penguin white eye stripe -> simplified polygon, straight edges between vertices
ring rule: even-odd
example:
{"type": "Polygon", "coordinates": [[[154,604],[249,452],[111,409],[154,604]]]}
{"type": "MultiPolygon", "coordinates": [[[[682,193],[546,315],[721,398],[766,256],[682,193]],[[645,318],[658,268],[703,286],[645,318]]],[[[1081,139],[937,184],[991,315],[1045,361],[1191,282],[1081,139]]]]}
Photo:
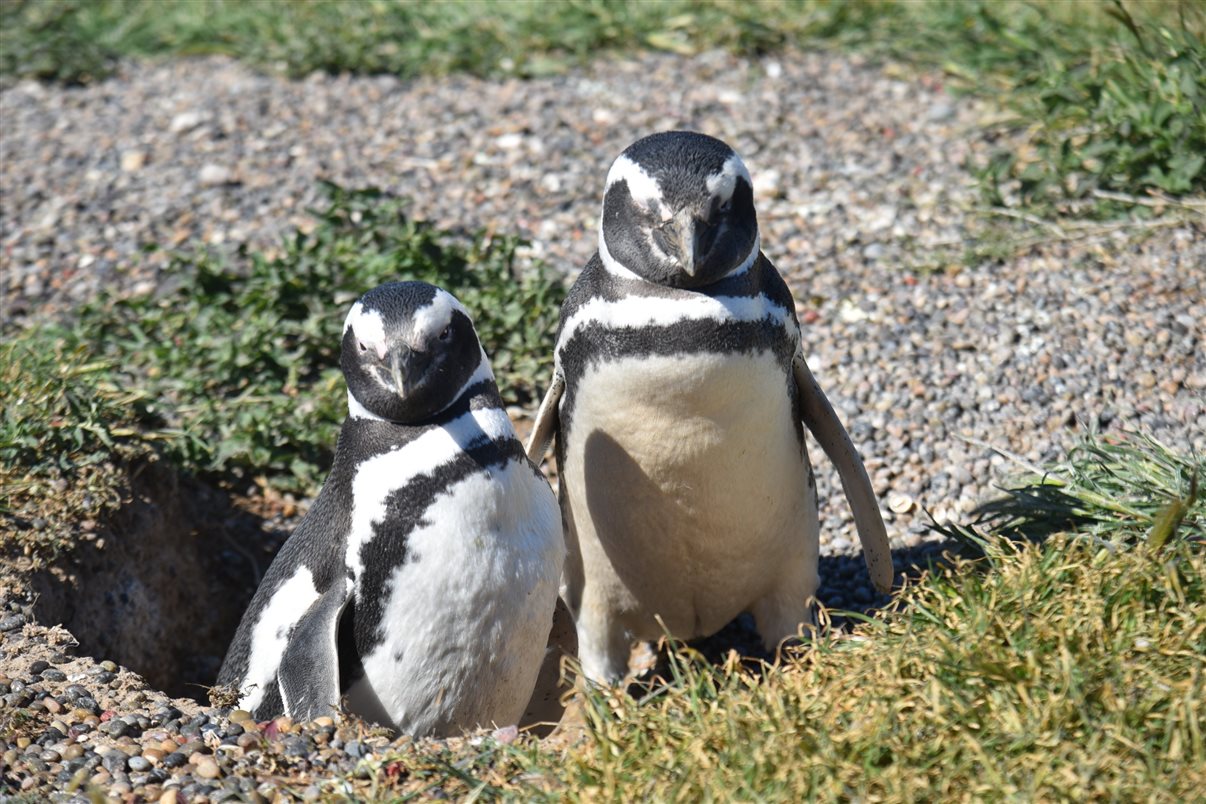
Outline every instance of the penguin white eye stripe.
{"type": "Polygon", "coordinates": [[[357,300],[345,318],[344,333],[351,329],[362,344],[373,347],[380,358],[384,356],[386,342],[384,321],[379,311],[364,308],[363,304],[357,300]]]}
{"type": "Polygon", "coordinates": [[[742,178],[752,186],[752,182],[748,170],[739,156],[734,153],[725,162],[720,172],[709,176],[706,181],[707,187],[710,194],[724,202],[731,198],[736,186],[737,179],[742,178]]]}
{"type": "Polygon", "coordinates": [[[417,311],[414,316],[411,336],[415,345],[434,338],[450,324],[454,312],[459,311],[467,317],[470,317],[463,305],[450,294],[442,290],[438,290],[432,302],[417,311]]]}
{"type": "Polygon", "coordinates": [[[662,197],[661,188],[655,179],[645,172],[641,166],[621,154],[613,164],[609,171],[606,182],[605,191],[621,180],[625,181],[630,195],[637,203],[647,206],[660,201],[662,197]]]}
{"type": "Polygon", "coordinates": [[[600,221],[598,237],[598,248],[600,259],[604,267],[609,273],[618,278],[632,280],[642,280],[642,277],[624,266],[613,257],[607,247],[602,225],[602,221],[600,221]]]}
{"type": "MultiPolygon", "coordinates": [[[[611,254],[607,247],[602,229],[602,223],[600,223],[598,241],[598,251],[601,263],[606,271],[617,278],[632,280],[644,281],[642,277],[618,262],[611,254]]],[[[748,271],[756,261],[760,251],[760,232],[755,237],[753,246],[743,261],[724,276],[730,278],[738,276],[748,271]]]]}
{"type": "Polygon", "coordinates": [[[373,413],[363,406],[356,398],[353,393],[349,390],[347,394],[349,414],[350,418],[374,421],[387,421],[383,418],[373,413]]]}
{"type": "Polygon", "coordinates": [[[760,240],[760,233],[756,233],[752,249],[743,261],[726,275],[725,278],[732,278],[746,273],[755,263],[761,251],[760,240]]]}

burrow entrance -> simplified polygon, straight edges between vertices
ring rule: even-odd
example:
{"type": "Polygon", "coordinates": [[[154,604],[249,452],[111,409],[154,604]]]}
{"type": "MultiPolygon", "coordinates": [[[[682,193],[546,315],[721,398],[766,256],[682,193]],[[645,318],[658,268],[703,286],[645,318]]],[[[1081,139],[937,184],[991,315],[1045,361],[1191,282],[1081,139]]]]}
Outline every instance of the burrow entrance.
{"type": "Polygon", "coordinates": [[[130,471],[131,497],[94,539],[79,542],[69,556],[30,577],[30,585],[37,596],[32,613],[44,625],[63,624],[79,642],[79,652],[100,660],[111,659],[142,675],[149,684],[174,696],[207,701],[206,687],[213,684],[231,638],[263,574],[288,533],[266,526],[266,520],[235,504],[227,494],[190,478],[182,477],[162,462],[136,464],[130,471]]]}

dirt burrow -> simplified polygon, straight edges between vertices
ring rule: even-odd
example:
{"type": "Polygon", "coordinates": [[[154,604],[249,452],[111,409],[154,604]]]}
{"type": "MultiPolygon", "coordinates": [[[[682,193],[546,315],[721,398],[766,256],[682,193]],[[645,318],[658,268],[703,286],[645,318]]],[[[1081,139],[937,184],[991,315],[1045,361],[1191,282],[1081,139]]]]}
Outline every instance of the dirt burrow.
{"type": "Polygon", "coordinates": [[[79,540],[74,548],[52,565],[30,572],[13,565],[4,568],[16,588],[32,593],[31,617],[44,626],[61,625],[79,641],[78,652],[100,660],[109,659],[136,672],[154,687],[176,697],[185,696],[204,701],[207,687],[213,683],[229,642],[261,576],[287,534],[265,525],[265,520],[238,507],[230,496],[191,478],[183,477],[161,462],[143,461],[130,466],[130,497],[91,540],[79,540]]]}

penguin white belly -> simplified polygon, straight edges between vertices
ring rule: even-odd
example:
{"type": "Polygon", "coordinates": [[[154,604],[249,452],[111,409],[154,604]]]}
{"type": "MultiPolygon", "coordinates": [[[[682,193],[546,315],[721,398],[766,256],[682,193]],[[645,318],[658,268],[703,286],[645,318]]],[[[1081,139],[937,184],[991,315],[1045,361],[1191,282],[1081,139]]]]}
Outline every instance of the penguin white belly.
{"type": "Polygon", "coordinates": [[[349,709],[371,719],[394,724],[399,730],[418,735],[517,723],[532,692],[546,646],[564,553],[559,514],[552,492],[524,461],[514,461],[471,475],[446,489],[425,512],[422,525],[407,536],[407,561],[392,572],[380,627],[381,643],[361,660],[365,674],[348,692],[349,709]]]}
{"type": "Polygon", "coordinates": [[[798,438],[786,371],[770,351],[751,354],[699,354],[602,361],[589,368],[579,381],[565,453],[563,493],[569,494],[582,564],[583,590],[568,589],[571,598],[582,592],[582,606],[602,606],[637,639],[660,636],[654,615],[660,616],[674,637],[689,638],[713,633],[775,588],[788,573],[815,579],[817,519],[807,454],[798,438]]]}

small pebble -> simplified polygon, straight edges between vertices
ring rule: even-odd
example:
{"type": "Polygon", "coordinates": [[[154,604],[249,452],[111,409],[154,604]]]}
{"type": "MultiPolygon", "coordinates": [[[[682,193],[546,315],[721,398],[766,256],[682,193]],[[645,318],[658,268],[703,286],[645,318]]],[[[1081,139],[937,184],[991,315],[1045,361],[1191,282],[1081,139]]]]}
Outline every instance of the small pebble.
{"type": "Polygon", "coordinates": [[[217,164],[210,163],[203,166],[198,175],[198,181],[203,186],[216,186],[230,183],[234,181],[234,175],[229,169],[217,164]]]}
{"type": "Polygon", "coordinates": [[[178,768],[188,763],[188,756],[180,752],[167,753],[163,758],[162,763],[165,768],[178,768]]]}
{"type": "Polygon", "coordinates": [[[0,632],[5,632],[15,630],[25,624],[26,620],[23,614],[13,614],[0,618],[0,632]]]}
{"type": "Polygon", "coordinates": [[[221,772],[217,762],[211,758],[207,757],[196,765],[195,774],[199,777],[205,779],[215,779],[219,777],[221,772]]]}

